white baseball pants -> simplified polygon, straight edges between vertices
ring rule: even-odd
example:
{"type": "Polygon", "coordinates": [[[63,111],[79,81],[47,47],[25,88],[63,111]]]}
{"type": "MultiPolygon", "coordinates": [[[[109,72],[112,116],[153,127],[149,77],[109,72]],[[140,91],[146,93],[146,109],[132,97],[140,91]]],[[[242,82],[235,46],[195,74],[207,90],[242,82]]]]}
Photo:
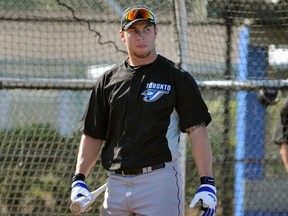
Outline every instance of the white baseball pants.
{"type": "Polygon", "coordinates": [[[109,173],[108,175],[107,188],[105,192],[105,196],[101,212],[101,216],[183,216],[184,208],[184,202],[182,194],[182,176],[178,165],[176,161],[165,163],[165,168],[158,169],[148,173],[128,176],[124,176],[119,174],[109,173]]]}

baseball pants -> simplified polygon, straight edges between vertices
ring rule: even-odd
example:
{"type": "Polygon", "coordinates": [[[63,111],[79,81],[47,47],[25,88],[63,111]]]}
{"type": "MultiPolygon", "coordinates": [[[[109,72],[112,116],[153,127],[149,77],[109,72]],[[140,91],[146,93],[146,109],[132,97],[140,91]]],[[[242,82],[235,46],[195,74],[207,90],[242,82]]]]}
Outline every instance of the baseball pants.
{"type": "Polygon", "coordinates": [[[148,173],[136,175],[126,176],[110,172],[108,175],[107,188],[105,192],[104,200],[101,212],[101,216],[183,216],[184,208],[184,202],[182,194],[182,176],[178,165],[176,161],[165,163],[165,167],[160,169],[154,170],[148,173]]]}

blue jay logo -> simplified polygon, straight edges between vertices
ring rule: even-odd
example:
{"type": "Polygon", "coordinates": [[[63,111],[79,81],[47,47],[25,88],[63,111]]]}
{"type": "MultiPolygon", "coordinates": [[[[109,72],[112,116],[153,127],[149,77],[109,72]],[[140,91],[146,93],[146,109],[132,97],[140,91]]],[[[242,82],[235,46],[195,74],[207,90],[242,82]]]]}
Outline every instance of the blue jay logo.
{"type": "Polygon", "coordinates": [[[143,99],[146,102],[154,102],[158,100],[161,96],[165,94],[169,94],[171,87],[172,86],[164,84],[148,83],[146,87],[147,89],[142,93],[140,94],[144,96],[143,99]]]}

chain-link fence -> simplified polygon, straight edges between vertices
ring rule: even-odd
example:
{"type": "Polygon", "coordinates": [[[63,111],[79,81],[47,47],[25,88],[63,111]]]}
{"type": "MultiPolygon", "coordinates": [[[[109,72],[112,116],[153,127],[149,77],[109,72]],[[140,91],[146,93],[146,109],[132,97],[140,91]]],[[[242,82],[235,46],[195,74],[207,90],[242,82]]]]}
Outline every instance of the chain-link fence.
{"type": "MultiPolygon", "coordinates": [[[[0,0],[0,170],[0,214],[4,216],[17,215],[69,215],[71,176],[74,170],[80,135],[76,128],[90,96],[90,90],[97,76],[113,65],[125,60],[127,54],[119,36],[120,17],[126,7],[136,4],[147,4],[155,13],[159,29],[156,42],[158,52],[178,63],[192,74],[199,84],[204,98],[207,103],[213,119],[208,128],[214,155],[214,173],[218,190],[218,215],[288,215],[288,195],[287,174],[282,163],[278,146],[273,143],[273,136],[281,105],[287,96],[288,58],[288,2],[284,0],[237,0],[216,1],[188,0],[147,1],[115,0],[28,0],[24,1],[12,0],[0,0]],[[279,89],[277,97],[271,100],[276,103],[267,107],[260,103],[259,98],[262,89],[279,89]]],[[[186,204],[190,202],[200,182],[187,144],[186,173],[186,204]]],[[[95,188],[105,182],[106,174],[98,162],[87,180],[91,188],[95,188]]],[[[98,215],[102,197],[96,200],[94,208],[86,215],[98,215]]],[[[196,215],[193,211],[186,207],[186,215],[196,215]]]]}

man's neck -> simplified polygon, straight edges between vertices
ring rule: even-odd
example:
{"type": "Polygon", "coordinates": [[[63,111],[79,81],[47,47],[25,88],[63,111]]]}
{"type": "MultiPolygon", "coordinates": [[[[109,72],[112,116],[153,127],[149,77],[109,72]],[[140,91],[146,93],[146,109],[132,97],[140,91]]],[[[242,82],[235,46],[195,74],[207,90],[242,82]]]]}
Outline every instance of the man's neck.
{"type": "Polygon", "coordinates": [[[140,58],[134,57],[132,59],[130,55],[127,60],[127,61],[129,64],[129,65],[133,66],[137,66],[146,65],[154,62],[156,59],[158,55],[157,53],[154,54],[149,56],[149,57],[144,58],[140,58]]]}

